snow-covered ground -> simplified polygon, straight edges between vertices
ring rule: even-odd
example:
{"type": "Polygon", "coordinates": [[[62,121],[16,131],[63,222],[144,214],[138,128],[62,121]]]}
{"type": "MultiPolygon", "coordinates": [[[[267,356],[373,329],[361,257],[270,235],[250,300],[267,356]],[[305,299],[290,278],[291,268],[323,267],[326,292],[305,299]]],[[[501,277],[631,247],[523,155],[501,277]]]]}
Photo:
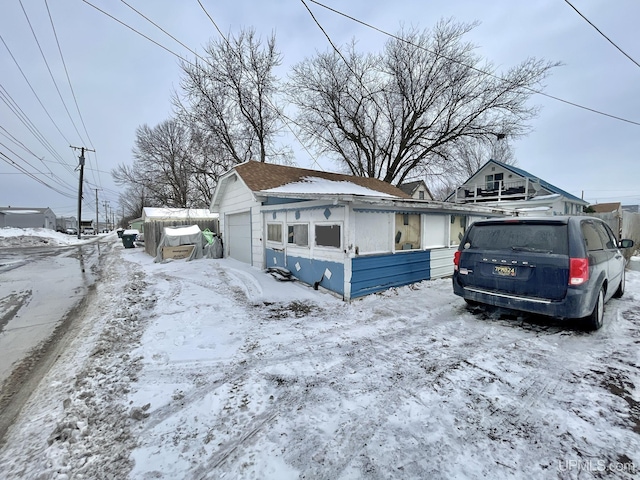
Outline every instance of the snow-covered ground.
{"type": "Polygon", "coordinates": [[[176,479],[227,478],[273,479],[510,478],[638,478],[640,458],[640,272],[628,271],[625,297],[607,303],[604,328],[594,333],[537,318],[468,311],[462,300],[452,294],[450,279],[423,282],[345,303],[331,295],[296,283],[281,283],[262,272],[229,259],[156,264],[140,249],[114,248],[73,340],[31,397],[0,451],[1,478],[73,479],[88,478],[176,479]]]}

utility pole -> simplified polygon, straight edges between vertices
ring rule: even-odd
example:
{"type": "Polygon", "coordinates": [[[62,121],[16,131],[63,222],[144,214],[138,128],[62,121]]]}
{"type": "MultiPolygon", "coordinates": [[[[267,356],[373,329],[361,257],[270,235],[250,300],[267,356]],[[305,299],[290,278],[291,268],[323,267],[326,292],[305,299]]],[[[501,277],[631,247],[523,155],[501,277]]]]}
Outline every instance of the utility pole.
{"type": "Polygon", "coordinates": [[[81,150],[81,153],[79,157],[79,167],[80,171],[79,180],[78,210],[77,229],[77,238],[81,240],[81,233],[80,229],[81,221],[82,199],[83,175],[85,162],[84,151],[96,151],[83,147],[77,147],[71,146],[69,147],[75,150],[81,150]]]}
{"type": "Polygon", "coordinates": [[[96,213],[96,223],[94,231],[94,234],[98,234],[99,232],[99,219],[98,212],[99,214],[98,207],[99,209],[98,198],[98,190],[96,187],[95,191],[95,195],[96,213]]]}

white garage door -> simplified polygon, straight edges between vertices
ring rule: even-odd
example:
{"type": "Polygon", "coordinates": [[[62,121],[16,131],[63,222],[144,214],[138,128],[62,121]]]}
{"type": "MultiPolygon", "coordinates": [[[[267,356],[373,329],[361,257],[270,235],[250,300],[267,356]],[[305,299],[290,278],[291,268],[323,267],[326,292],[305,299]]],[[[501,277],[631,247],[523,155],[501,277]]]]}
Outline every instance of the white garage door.
{"type": "Polygon", "coordinates": [[[235,214],[227,216],[228,240],[228,255],[233,258],[245,263],[251,264],[251,233],[250,212],[235,214]]]}

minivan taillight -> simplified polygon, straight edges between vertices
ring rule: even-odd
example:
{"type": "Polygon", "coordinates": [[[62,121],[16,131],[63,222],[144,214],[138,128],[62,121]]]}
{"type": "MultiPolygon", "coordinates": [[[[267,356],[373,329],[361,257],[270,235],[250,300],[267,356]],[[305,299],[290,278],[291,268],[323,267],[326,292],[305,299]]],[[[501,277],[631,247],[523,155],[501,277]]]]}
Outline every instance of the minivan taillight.
{"type": "Polygon", "coordinates": [[[458,270],[461,252],[462,251],[457,250],[454,254],[454,260],[453,258],[454,264],[454,271],[456,271],[458,270]]]}
{"type": "Polygon", "coordinates": [[[569,279],[569,285],[580,285],[586,283],[589,279],[589,262],[587,258],[570,258],[569,279]]]}

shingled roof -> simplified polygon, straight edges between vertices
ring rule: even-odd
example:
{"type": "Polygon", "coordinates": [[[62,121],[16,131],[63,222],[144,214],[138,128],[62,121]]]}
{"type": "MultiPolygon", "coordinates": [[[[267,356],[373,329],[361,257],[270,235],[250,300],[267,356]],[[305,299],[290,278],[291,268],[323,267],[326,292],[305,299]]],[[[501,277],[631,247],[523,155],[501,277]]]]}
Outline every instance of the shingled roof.
{"type": "Polygon", "coordinates": [[[254,161],[250,161],[236,166],[235,170],[251,191],[265,191],[293,183],[302,182],[311,177],[319,178],[339,182],[349,182],[379,192],[401,198],[411,198],[405,192],[390,184],[374,178],[360,177],[300,168],[267,163],[254,161]]]}

